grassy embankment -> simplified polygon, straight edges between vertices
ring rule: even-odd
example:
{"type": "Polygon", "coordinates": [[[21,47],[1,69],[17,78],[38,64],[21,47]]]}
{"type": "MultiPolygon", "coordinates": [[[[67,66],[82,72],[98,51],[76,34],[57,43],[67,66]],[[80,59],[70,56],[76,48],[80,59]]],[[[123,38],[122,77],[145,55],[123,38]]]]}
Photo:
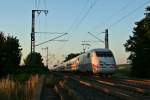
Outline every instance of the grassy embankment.
{"type": "Polygon", "coordinates": [[[119,64],[121,65],[117,65],[117,70],[115,74],[115,76],[128,77],[130,77],[130,71],[131,65],[127,64],[119,64]]]}
{"type": "Polygon", "coordinates": [[[34,94],[36,91],[37,86],[40,79],[40,76],[38,75],[33,75],[29,76],[31,75],[19,74],[21,75],[9,75],[0,79],[0,100],[30,100],[32,99],[34,94]]]}

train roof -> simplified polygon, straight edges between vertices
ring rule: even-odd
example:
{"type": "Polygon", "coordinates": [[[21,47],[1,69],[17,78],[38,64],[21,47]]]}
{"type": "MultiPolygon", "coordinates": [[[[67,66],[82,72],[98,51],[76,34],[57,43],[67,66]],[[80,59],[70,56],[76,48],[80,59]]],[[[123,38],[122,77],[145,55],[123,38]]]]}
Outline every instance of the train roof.
{"type": "Polygon", "coordinates": [[[104,52],[108,51],[112,51],[110,49],[102,48],[94,48],[96,49],[92,49],[89,51],[87,52],[98,51],[104,52]]]}
{"type": "Polygon", "coordinates": [[[111,50],[110,49],[102,48],[94,48],[96,49],[92,49],[86,52],[75,57],[65,62],[65,63],[68,62],[72,61],[83,55],[87,55],[86,54],[94,51],[107,52],[111,52],[111,50]]]}

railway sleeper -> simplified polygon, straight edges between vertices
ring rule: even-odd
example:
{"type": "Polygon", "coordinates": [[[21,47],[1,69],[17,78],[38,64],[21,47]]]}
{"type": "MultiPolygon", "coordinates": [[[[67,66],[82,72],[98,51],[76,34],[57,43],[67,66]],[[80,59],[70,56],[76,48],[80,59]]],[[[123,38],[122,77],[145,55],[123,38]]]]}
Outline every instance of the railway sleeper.
{"type": "Polygon", "coordinates": [[[141,94],[146,96],[150,96],[150,91],[146,89],[135,87],[128,85],[128,86],[120,84],[119,83],[116,87],[120,88],[134,92],[139,93],[141,96],[141,94]]]}
{"type": "Polygon", "coordinates": [[[61,100],[85,100],[84,97],[83,97],[80,95],[74,90],[65,84],[64,80],[62,81],[60,81],[59,84],[55,85],[54,90],[55,88],[55,90],[58,94],[61,100]]]}
{"type": "Polygon", "coordinates": [[[70,98],[68,94],[67,95],[67,90],[66,90],[63,88],[58,84],[54,86],[55,91],[57,92],[60,98],[60,100],[71,100],[68,98],[70,98]]]}

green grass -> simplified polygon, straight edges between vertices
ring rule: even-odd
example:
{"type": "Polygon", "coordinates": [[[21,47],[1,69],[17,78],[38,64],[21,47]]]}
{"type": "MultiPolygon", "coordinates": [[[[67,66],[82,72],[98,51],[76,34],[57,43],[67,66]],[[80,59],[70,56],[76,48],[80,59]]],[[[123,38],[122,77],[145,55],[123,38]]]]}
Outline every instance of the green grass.
{"type": "Polygon", "coordinates": [[[117,69],[115,75],[116,76],[126,77],[130,77],[130,71],[131,65],[127,64],[120,64],[122,65],[117,65],[117,69]]]}

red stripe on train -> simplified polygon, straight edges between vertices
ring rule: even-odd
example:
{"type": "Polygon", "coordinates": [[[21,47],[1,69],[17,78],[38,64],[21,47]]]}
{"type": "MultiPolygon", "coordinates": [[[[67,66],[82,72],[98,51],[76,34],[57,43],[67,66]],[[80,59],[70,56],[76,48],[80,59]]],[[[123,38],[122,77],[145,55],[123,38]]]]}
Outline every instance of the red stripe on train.
{"type": "Polygon", "coordinates": [[[103,67],[105,66],[101,66],[93,64],[91,65],[95,68],[116,68],[116,66],[107,66],[103,67]]]}
{"type": "Polygon", "coordinates": [[[99,65],[92,64],[92,67],[97,68],[101,68],[103,66],[97,66],[99,65]]]}

